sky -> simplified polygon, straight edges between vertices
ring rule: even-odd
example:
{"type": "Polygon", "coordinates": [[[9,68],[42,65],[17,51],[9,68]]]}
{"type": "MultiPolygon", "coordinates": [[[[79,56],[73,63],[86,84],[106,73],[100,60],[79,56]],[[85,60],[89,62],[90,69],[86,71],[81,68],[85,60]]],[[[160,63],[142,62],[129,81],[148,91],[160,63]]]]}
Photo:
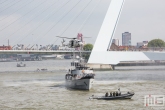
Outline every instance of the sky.
{"type": "MultiPolygon", "coordinates": [[[[36,44],[43,45],[56,44],[60,46],[62,39],[56,37],[56,36],[69,37],[76,37],[78,33],[82,33],[86,37],[92,37],[84,40],[85,42],[94,44],[100,28],[111,0],[0,0],[0,45],[7,45],[8,39],[9,39],[11,45],[20,44],[31,45],[36,44]]],[[[165,10],[164,3],[165,5],[165,0],[125,0],[125,2],[116,30],[114,37],[121,41],[123,31],[124,32],[130,32],[132,35],[132,45],[136,45],[137,42],[148,41],[159,38],[165,41],[165,10]]]]}

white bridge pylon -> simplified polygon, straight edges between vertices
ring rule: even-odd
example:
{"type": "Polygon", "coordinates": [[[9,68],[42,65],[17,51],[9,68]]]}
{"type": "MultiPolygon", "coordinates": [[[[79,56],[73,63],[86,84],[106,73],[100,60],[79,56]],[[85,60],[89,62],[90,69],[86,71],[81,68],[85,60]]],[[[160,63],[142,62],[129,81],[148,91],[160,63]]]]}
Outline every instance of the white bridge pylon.
{"type": "Polygon", "coordinates": [[[111,0],[111,2],[108,9],[106,14],[99,32],[97,37],[92,51],[90,57],[88,61],[88,63],[97,64],[111,64],[115,65],[119,63],[121,61],[129,61],[154,60],[165,60],[165,52],[141,52],[133,51],[135,52],[125,51],[106,51],[110,48],[115,31],[123,8],[125,0],[111,0]]]}

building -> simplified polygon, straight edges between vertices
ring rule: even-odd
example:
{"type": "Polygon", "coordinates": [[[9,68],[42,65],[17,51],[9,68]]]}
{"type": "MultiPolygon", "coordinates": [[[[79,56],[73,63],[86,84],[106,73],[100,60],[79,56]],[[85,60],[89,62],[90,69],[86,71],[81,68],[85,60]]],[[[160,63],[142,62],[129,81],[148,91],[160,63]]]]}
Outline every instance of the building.
{"type": "Polygon", "coordinates": [[[150,42],[146,41],[143,41],[143,46],[148,46],[148,43],[150,42]]]}
{"type": "Polygon", "coordinates": [[[148,41],[144,41],[142,42],[137,42],[137,48],[144,46],[147,46],[148,45],[148,41]]]}
{"type": "Polygon", "coordinates": [[[115,44],[113,42],[110,48],[110,51],[136,51],[136,47],[134,46],[118,46],[115,44]]]}
{"type": "Polygon", "coordinates": [[[127,32],[123,33],[122,34],[122,46],[131,46],[131,33],[127,32]]]}
{"type": "Polygon", "coordinates": [[[143,47],[143,42],[137,42],[137,48],[141,47],[142,45],[143,47]]]}
{"type": "Polygon", "coordinates": [[[113,42],[110,48],[110,51],[119,51],[119,46],[114,43],[113,42]]]}
{"type": "Polygon", "coordinates": [[[0,46],[0,50],[12,50],[12,47],[10,46],[6,46],[2,45],[4,46],[0,46]]]}
{"type": "Polygon", "coordinates": [[[113,43],[118,46],[119,46],[119,39],[113,39],[112,42],[113,43]]]}

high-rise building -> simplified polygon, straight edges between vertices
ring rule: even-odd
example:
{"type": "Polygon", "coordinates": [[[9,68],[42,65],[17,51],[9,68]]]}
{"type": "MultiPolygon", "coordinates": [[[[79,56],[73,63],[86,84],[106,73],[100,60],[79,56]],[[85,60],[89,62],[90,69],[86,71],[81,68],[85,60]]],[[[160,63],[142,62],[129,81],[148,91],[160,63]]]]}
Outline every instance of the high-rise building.
{"type": "Polygon", "coordinates": [[[119,46],[119,39],[113,39],[112,42],[113,43],[118,46],[119,46]]]}
{"type": "Polygon", "coordinates": [[[123,33],[122,34],[122,46],[131,46],[131,33],[127,32],[123,33]]]}

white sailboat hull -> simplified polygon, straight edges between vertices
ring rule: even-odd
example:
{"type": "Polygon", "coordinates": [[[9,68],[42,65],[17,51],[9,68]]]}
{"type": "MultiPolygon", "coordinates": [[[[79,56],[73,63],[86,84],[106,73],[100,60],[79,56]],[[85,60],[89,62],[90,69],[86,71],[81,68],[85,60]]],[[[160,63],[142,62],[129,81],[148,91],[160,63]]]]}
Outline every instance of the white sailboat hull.
{"type": "Polygon", "coordinates": [[[88,79],[82,79],[70,80],[66,80],[66,86],[73,89],[77,89],[86,90],[90,90],[92,87],[94,80],[95,79],[92,78],[88,79]]]}

